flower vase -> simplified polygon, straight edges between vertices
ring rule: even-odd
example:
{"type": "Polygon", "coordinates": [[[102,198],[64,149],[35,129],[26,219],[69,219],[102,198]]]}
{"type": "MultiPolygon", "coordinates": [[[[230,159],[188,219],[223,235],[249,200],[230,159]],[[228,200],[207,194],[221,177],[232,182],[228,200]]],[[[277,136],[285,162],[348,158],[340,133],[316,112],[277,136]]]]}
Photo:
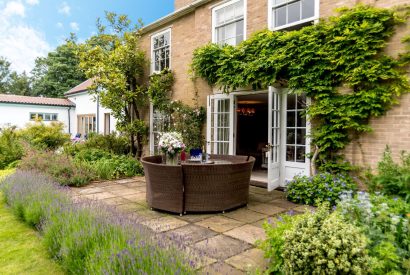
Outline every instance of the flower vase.
{"type": "Polygon", "coordinates": [[[177,155],[167,155],[166,162],[167,165],[178,165],[178,159],[177,155]]]}

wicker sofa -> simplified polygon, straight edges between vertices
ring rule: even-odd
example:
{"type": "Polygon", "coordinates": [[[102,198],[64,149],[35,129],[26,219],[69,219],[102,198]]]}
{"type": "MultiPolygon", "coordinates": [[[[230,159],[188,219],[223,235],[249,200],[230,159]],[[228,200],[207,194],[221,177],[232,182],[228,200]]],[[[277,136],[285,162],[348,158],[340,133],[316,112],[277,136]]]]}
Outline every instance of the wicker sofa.
{"type": "Polygon", "coordinates": [[[240,156],[211,155],[211,160],[222,160],[226,162],[222,164],[196,164],[184,163],[181,165],[166,165],[161,163],[161,156],[157,156],[143,157],[142,162],[144,168],[147,185],[147,203],[151,208],[163,210],[181,214],[187,212],[200,212],[223,211],[248,204],[249,186],[251,172],[255,161],[254,157],[240,156]]]}

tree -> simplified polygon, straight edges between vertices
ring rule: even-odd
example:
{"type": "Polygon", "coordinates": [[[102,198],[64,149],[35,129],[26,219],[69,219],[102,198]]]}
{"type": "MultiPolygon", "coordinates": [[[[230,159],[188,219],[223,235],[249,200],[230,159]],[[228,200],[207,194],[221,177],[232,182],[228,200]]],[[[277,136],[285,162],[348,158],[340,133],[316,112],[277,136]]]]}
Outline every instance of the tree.
{"type": "Polygon", "coordinates": [[[31,72],[33,76],[33,94],[38,96],[59,97],[63,97],[65,92],[66,92],[77,85],[86,80],[85,74],[82,71],[79,66],[79,61],[78,52],[79,46],[75,35],[71,34],[70,38],[67,39],[65,43],[59,46],[45,57],[40,57],[36,59],[34,68],[31,72]]]}
{"type": "Polygon", "coordinates": [[[80,54],[80,65],[87,77],[94,79],[94,85],[90,89],[94,95],[99,97],[101,105],[112,110],[112,114],[117,120],[117,128],[121,131],[129,136],[132,155],[141,157],[143,144],[148,132],[148,127],[144,120],[143,114],[146,109],[148,101],[146,80],[144,73],[147,63],[144,52],[140,49],[139,44],[140,36],[138,30],[138,26],[131,27],[131,23],[127,16],[113,13],[106,13],[109,31],[106,32],[107,28],[98,21],[97,26],[99,30],[99,34],[91,38],[81,47],[80,54]]]}
{"type": "Polygon", "coordinates": [[[0,93],[7,93],[8,88],[9,84],[11,71],[10,68],[10,62],[8,62],[5,58],[1,57],[0,58],[0,93]]]}
{"type": "Polygon", "coordinates": [[[21,74],[15,73],[17,72],[12,72],[10,75],[10,81],[8,87],[8,93],[13,94],[19,95],[30,96],[32,95],[31,80],[29,76],[24,72],[21,74]]]}

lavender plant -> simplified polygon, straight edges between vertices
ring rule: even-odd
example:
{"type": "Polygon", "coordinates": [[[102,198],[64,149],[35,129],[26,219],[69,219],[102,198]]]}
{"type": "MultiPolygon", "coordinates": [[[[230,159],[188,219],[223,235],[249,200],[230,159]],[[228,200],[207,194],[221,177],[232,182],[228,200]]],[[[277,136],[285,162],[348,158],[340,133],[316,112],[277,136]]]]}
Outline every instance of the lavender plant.
{"type": "Polygon", "coordinates": [[[189,274],[194,273],[193,264],[180,252],[182,245],[157,237],[137,222],[109,207],[86,201],[73,203],[69,197],[64,187],[59,186],[47,177],[33,172],[17,171],[14,175],[7,177],[0,185],[8,204],[23,220],[39,229],[52,257],[59,261],[68,273],[79,274],[189,274]]]}

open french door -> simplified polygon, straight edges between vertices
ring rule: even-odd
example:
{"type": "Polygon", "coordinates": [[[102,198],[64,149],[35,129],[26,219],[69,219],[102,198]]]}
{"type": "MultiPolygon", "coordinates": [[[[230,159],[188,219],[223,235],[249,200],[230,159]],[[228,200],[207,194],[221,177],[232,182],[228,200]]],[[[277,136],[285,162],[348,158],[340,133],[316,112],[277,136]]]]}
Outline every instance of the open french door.
{"type": "Polygon", "coordinates": [[[273,190],[281,185],[281,122],[281,100],[282,96],[280,93],[280,91],[272,87],[269,87],[268,119],[268,153],[268,192],[273,190]]]}
{"type": "Polygon", "coordinates": [[[234,155],[234,141],[235,109],[235,101],[233,95],[221,94],[217,94],[208,96],[207,101],[207,152],[211,154],[217,154],[234,155]]]}

